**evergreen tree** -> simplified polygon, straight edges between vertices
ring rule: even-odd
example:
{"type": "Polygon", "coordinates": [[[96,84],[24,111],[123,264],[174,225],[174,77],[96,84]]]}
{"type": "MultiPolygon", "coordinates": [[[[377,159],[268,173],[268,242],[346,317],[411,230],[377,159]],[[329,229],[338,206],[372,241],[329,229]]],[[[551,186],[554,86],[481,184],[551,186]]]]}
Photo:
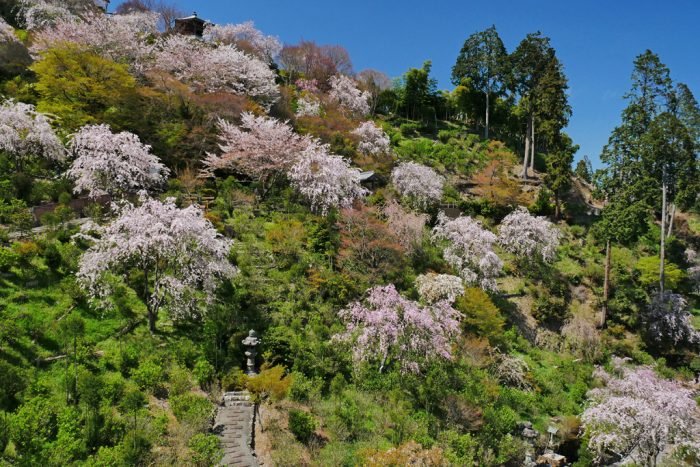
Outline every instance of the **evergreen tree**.
{"type": "Polygon", "coordinates": [[[504,75],[507,56],[506,50],[494,25],[485,30],[474,33],[466,39],[452,70],[452,81],[455,86],[460,86],[465,79],[470,79],[471,86],[485,96],[485,109],[484,138],[489,139],[490,101],[491,96],[499,96],[504,90],[504,75]]]}

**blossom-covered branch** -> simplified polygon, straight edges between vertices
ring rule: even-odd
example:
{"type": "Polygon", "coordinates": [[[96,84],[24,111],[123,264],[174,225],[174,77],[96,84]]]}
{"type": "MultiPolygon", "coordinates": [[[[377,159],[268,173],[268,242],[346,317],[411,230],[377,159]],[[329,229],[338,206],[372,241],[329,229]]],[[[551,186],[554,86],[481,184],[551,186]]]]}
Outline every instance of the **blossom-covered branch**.
{"type": "Polygon", "coordinates": [[[550,262],[555,259],[560,237],[560,232],[554,225],[545,218],[532,216],[525,208],[520,207],[504,218],[498,228],[499,234],[498,238],[499,242],[504,249],[524,259],[531,259],[535,256],[539,256],[544,262],[550,262]]]}

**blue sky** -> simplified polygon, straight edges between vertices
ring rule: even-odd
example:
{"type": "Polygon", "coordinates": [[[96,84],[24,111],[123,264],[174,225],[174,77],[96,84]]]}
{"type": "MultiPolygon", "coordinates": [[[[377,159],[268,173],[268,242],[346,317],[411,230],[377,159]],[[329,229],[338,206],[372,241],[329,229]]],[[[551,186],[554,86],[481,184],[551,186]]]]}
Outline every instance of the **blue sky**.
{"type": "Polygon", "coordinates": [[[427,58],[433,62],[433,73],[442,88],[451,88],[450,71],[465,37],[494,23],[510,53],[527,33],[539,30],[550,37],[569,79],[573,115],[567,131],[581,148],[576,156],[589,155],[595,165],[611,130],[619,121],[620,110],[624,107],[623,94],[628,90],[633,58],[648,48],[656,52],[670,69],[674,81],[686,82],[700,100],[700,0],[614,0],[602,1],[534,0],[447,1],[387,0],[318,1],[262,0],[239,1],[225,0],[176,0],[177,4],[188,14],[195,10],[200,16],[218,23],[237,23],[252,19],[263,32],[278,36],[284,43],[295,43],[302,39],[313,40],[320,44],[338,44],[347,48],[357,71],[373,67],[395,78],[411,67],[419,67],[427,58]]]}

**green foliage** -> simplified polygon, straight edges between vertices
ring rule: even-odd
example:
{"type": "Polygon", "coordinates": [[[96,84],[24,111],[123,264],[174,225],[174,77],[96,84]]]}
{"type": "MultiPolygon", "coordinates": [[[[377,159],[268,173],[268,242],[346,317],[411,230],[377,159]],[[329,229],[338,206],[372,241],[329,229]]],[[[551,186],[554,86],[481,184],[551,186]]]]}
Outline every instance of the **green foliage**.
{"type": "MultiPolygon", "coordinates": [[[[635,268],[639,273],[639,281],[643,286],[648,287],[659,284],[660,260],[659,256],[650,256],[641,258],[637,261],[635,268]]],[[[665,280],[665,284],[668,289],[673,290],[677,288],[684,277],[683,271],[676,265],[668,261],[664,263],[665,280]]]]}
{"type": "Polygon", "coordinates": [[[505,322],[499,310],[491,300],[489,296],[480,288],[469,287],[465,289],[464,294],[457,299],[455,306],[463,315],[462,321],[465,331],[473,334],[477,336],[486,338],[493,343],[497,343],[501,338],[505,322]]]}
{"type": "Polygon", "coordinates": [[[288,426],[291,433],[300,441],[307,444],[313,435],[316,429],[316,421],[312,415],[305,411],[294,409],[290,409],[288,417],[288,426]]]}
{"type": "Polygon", "coordinates": [[[135,80],[128,72],[125,65],[115,63],[73,45],[65,45],[42,52],[41,59],[34,63],[31,68],[37,76],[36,90],[41,97],[38,106],[39,111],[51,113],[59,117],[63,126],[68,130],[74,130],[83,125],[90,123],[115,122],[119,120],[120,109],[132,99],[135,88],[135,80]]]}
{"type": "Polygon", "coordinates": [[[140,389],[155,392],[162,386],[165,378],[165,373],[160,362],[152,360],[144,360],[139,365],[131,374],[132,379],[136,382],[140,389]]]}
{"type": "Polygon", "coordinates": [[[192,454],[192,462],[199,467],[206,467],[218,464],[223,457],[223,453],[219,445],[219,440],[217,436],[203,433],[197,433],[188,441],[188,446],[192,454]]]}
{"type": "Polygon", "coordinates": [[[208,426],[213,416],[214,410],[213,404],[205,397],[192,393],[187,393],[182,395],[171,397],[170,400],[172,410],[178,420],[199,431],[204,431],[208,426]]]}
{"type": "Polygon", "coordinates": [[[215,376],[215,368],[208,361],[204,359],[199,359],[196,363],[193,369],[193,374],[196,380],[200,387],[205,389],[209,387],[213,381],[215,376]]]}
{"type": "Polygon", "coordinates": [[[283,399],[288,393],[293,381],[293,376],[285,374],[286,370],[282,365],[278,365],[271,367],[263,367],[257,376],[248,377],[246,387],[256,401],[264,401],[268,399],[275,401],[283,399]]]}

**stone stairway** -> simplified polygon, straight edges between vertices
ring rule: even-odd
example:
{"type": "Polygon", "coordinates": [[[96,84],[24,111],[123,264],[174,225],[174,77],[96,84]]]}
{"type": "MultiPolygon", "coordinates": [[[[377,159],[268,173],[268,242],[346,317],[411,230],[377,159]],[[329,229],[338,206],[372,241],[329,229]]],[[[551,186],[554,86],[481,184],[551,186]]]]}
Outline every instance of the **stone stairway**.
{"type": "Polygon", "coordinates": [[[219,436],[224,455],[220,465],[242,467],[258,467],[259,465],[253,449],[254,417],[254,411],[255,407],[247,391],[225,392],[223,399],[223,405],[218,408],[215,419],[213,431],[219,436]]]}

